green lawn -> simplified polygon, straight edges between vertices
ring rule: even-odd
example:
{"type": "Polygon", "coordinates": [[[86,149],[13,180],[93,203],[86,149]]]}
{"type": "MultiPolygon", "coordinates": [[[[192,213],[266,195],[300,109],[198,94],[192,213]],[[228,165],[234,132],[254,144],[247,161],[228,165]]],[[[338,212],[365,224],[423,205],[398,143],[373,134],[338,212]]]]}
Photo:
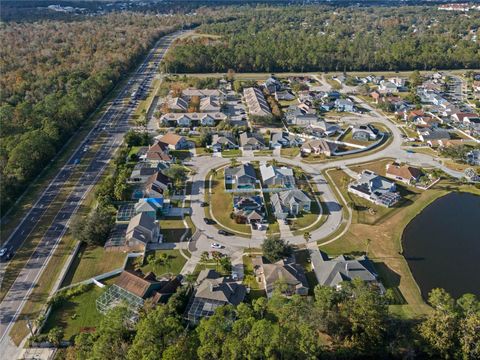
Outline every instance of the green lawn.
{"type": "Polygon", "coordinates": [[[84,293],[74,297],[66,301],[57,308],[51,312],[42,330],[42,333],[47,333],[51,329],[58,326],[64,329],[64,340],[70,340],[81,331],[85,329],[94,328],[99,324],[103,315],[97,312],[95,301],[101,295],[104,290],[94,285],[90,285],[90,289],[84,293]]]}
{"type": "MultiPolygon", "coordinates": [[[[184,225],[183,218],[166,218],[160,220],[160,231],[164,238],[163,242],[179,242],[186,230],[184,225]]],[[[186,237],[191,236],[191,232],[189,228],[187,231],[186,237]]]]}
{"type": "Polygon", "coordinates": [[[286,157],[293,158],[299,155],[300,153],[300,148],[296,147],[291,147],[293,148],[282,148],[280,152],[282,157],[286,157]]]}
{"type": "Polygon", "coordinates": [[[212,213],[219,223],[219,225],[223,225],[235,231],[251,234],[251,229],[250,225],[237,223],[230,216],[233,210],[233,195],[224,191],[224,170],[220,170],[212,179],[212,192],[209,203],[209,207],[206,207],[207,210],[211,208],[212,213]]]}
{"type": "Polygon", "coordinates": [[[168,274],[179,274],[187,260],[181,254],[179,250],[158,250],[154,251],[149,251],[147,254],[147,260],[149,255],[155,254],[156,258],[162,253],[168,254],[169,258],[167,263],[155,265],[153,264],[148,264],[146,260],[144,265],[138,266],[139,262],[141,258],[137,258],[129,264],[129,267],[133,266],[134,268],[138,268],[145,274],[149,272],[153,272],[158,277],[168,274]]]}
{"type": "Polygon", "coordinates": [[[254,151],[254,156],[269,156],[273,155],[273,150],[257,150],[259,151],[254,151]]]}
{"type": "Polygon", "coordinates": [[[170,155],[175,158],[183,161],[184,160],[189,158],[193,155],[192,154],[189,150],[173,150],[169,152],[170,155]]]}
{"type": "Polygon", "coordinates": [[[113,270],[123,266],[125,259],[125,253],[121,252],[106,252],[103,247],[92,247],[82,246],[67,275],[62,285],[65,286],[79,282],[113,270]]]}
{"type": "Polygon", "coordinates": [[[238,157],[242,155],[242,151],[238,149],[233,149],[231,150],[226,150],[222,151],[222,156],[223,158],[238,157]]]}
{"type": "Polygon", "coordinates": [[[314,295],[314,288],[318,285],[318,281],[310,261],[309,260],[309,253],[307,249],[302,250],[295,251],[295,258],[297,263],[304,269],[307,280],[309,287],[309,295],[314,295]]]}

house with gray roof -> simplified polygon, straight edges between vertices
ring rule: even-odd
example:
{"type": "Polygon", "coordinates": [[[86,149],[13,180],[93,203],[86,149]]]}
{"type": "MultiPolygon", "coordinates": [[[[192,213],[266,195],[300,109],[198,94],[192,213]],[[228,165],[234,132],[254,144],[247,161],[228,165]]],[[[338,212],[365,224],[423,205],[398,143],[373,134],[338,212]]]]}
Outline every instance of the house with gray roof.
{"type": "Polygon", "coordinates": [[[244,98],[248,108],[250,115],[255,116],[264,117],[268,117],[272,116],[270,108],[261,90],[257,88],[251,87],[249,88],[245,88],[243,92],[244,98]]]}
{"type": "Polygon", "coordinates": [[[338,99],[336,100],[335,101],[335,107],[337,111],[346,112],[354,112],[356,111],[355,104],[349,99],[338,99]]]}
{"type": "Polygon", "coordinates": [[[229,277],[223,277],[214,270],[210,269],[205,269],[200,272],[197,279],[194,292],[187,306],[186,315],[187,320],[194,324],[198,323],[202,318],[212,316],[217,308],[222,306],[229,305],[237,306],[243,301],[246,295],[246,287],[238,283],[229,277]]]}
{"type": "Polygon", "coordinates": [[[215,134],[212,136],[212,140],[211,147],[212,148],[214,152],[219,152],[223,150],[231,149],[235,149],[239,148],[234,137],[231,133],[225,133],[223,134],[215,134]]]}
{"type": "Polygon", "coordinates": [[[275,132],[271,134],[270,145],[271,148],[284,147],[282,148],[292,147],[296,147],[300,145],[301,145],[302,141],[299,137],[285,131],[281,131],[283,132],[275,132]]]}
{"type": "Polygon", "coordinates": [[[361,141],[368,141],[377,139],[379,132],[373,125],[369,124],[365,125],[351,126],[352,137],[353,139],[361,141]]]}
{"type": "Polygon", "coordinates": [[[246,163],[235,167],[229,167],[225,169],[224,179],[225,181],[225,185],[236,185],[237,188],[254,188],[257,182],[256,173],[254,167],[250,163],[246,163]]]}
{"type": "Polygon", "coordinates": [[[293,256],[286,259],[280,260],[274,263],[265,263],[262,256],[258,256],[252,259],[252,262],[256,279],[262,286],[266,292],[268,298],[272,297],[275,289],[279,284],[284,285],[282,294],[286,296],[290,296],[295,294],[307,296],[308,294],[309,286],[303,269],[297,265],[293,256]]]}
{"type": "Polygon", "coordinates": [[[379,288],[382,294],[385,290],[383,286],[378,279],[378,275],[375,271],[373,264],[365,255],[355,259],[348,259],[343,254],[331,260],[325,253],[320,252],[320,256],[317,260],[312,262],[319,285],[326,286],[330,286],[340,290],[344,281],[351,281],[358,278],[379,288]]]}
{"type": "Polygon", "coordinates": [[[421,128],[416,131],[418,132],[420,141],[425,142],[433,141],[446,140],[450,140],[451,138],[450,134],[447,129],[437,128],[421,128]]]}
{"type": "Polygon", "coordinates": [[[277,219],[285,219],[289,216],[296,216],[303,212],[310,212],[311,206],[311,199],[302,191],[298,189],[290,189],[292,190],[283,191],[276,193],[272,193],[270,197],[271,206],[272,206],[274,214],[277,219]]]}
{"type": "Polygon", "coordinates": [[[260,170],[263,186],[266,187],[278,187],[295,188],[295,179],[294,174],[292,169],[284,166],[280,167],[269,165],[263,164],[260,166],[260,170]]]}
{"type": "Polygon", "coordinates": [[[401,198],[399,194],[396,190],[396,186],[395,182],[368,170],[364,170],[361,174],[358,175],[358,179],[349,184],[348,191],[360,197],[368,200],[378,205],[390,207],[396,204],[401,198]]]}
{"type": "Polygon", "coordinates": [[[261,150],[266,148],[265,142],[262,136],[256,133],[246,132],[244,132],[239,135],[240,141],[240,146],[241,146],[243,150],[261,150]]]}
{"type": "Polygon", "coordinates": [[[161,241],[160,227],[154,219],[145,212],[140,212],[130,220],[127,228],[125,237],[126,243],[129,247],[145,249],[146,246],[150,243],[156,243],[161,241]]]}

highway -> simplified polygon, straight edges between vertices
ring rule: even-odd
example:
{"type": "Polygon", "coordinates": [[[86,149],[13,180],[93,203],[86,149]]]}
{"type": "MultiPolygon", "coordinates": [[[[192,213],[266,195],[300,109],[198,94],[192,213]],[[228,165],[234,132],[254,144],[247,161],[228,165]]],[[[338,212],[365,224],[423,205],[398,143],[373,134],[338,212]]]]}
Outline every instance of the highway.
{"type": "MultiPolygon", "coordinates": [[[[75,184],[61,208],[56,214],[53,221],[45,232],[37,247],[0,304],[0,353],[5,353],[6,346],[11,346],[8,334],[32,291],[35,287],[43,271],[68,228],[70,221],[93,185],[97,182],[123,140],[123,135],[129,130],[129,119],[138,104],[138,100],[130,101],[130,95],[142,83],[149,89],[158,69],[158,65],[174,39],[185,32],[178,31],[160,39],[151,50],[132,75],[130,80],[121,90],[64,166],[60,169],[55,177],[40,196],[37,201],[10,236],[6,243],[15,251],[21,247],[23,243],[34,230],[39,221],[62,190],[66,190],[66,182],[73,179],[76,166],[92,151],[93,155],[87,167],[75,184]],[[101,145],[93,150],[93,143],[101,145]]],[[[0,279],[4,278],[6,263],[0,269],[0,279]]]]}

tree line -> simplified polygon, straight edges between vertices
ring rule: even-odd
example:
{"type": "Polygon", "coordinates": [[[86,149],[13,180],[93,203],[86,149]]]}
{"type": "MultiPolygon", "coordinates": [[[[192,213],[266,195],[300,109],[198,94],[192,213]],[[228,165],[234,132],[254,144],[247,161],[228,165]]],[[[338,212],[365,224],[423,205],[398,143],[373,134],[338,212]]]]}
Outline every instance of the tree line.
{"type": "Polygon", "coordinates": [[[386,358],[477,359],[480,355],[480,304],[474,295],[468,294],[455,301],[445,290],[434,289],[428,298],[433,310],[421,320],[407,320],[393,316],[388,310],[388,301],[366,283],[356,280],[345,284],[340,291],[327,286],[316,286],[314,299],[296,296],[287,299],[276,292],[270,299],[262,297],[236,307],[228,306],[219,307],[211,318],[201,320],[198,326],[186,326],[182,316],[191,289],[187,286],[183,287],[166,304],[152,308],[148,303],[140,312],[140,320],[135,324],[128,320],[131,315],[126,307],[120,306],[113,309],[103,318],[96,331],[77,335],[72,346],[62,353],[58,358],[73,359],[116,359],[208,360],[277,359],[353,359],[386,358]]]}
{"type": "Polygon", "coordinates": [[[236,18],[201,26],[198,32],[222,36],[215,40],[199,37],[179,40],[166,59],[167,68],[174,72],[226,72],[229,68],[239,72],[322,71],[425,70],[429,69],[476,68],[480,67],[480,43],[473,38],[480,19],[480,14],[472,13],[467,16],[438,11],[431,7],[335,8],[320,6],[286,7],[260,7],[240,9],[236,18]]]}

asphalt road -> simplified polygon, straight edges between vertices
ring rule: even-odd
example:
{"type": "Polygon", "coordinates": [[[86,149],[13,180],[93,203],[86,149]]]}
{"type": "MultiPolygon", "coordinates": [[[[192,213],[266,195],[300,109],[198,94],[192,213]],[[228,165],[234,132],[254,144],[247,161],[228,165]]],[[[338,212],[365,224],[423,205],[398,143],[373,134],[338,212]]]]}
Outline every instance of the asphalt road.
{"type": "MultiPolygon", "coordinates": [[[[85,156],[88,152],[88,147],[98,140],[102,143],[96,150],[86,170],[84,171],[41,239],[39,244],[23,269],[18,276],[4,299],[0,304],[0,354],[4,352],[4,347],[9,346],[8,332],[15,322],[25,303],[35,286],[49,260],[66,231],[70,221],[90,189],[99,179],[117,149],[121,145],[124,133],[129,129],[128,120],[138,104],[137,100],[129,106],[130,95],[142,82],[148,89],[157,71],[158,64],[174,39],[184,32],[180,31],[160,39],[139,66],[128,83],[121,90],[117,96],[67,162],[59,171],[32,208],[13,232],[6,242],[15,252],[29,236],[43,215],[61,191],[74,172],[74,168],[85,156]]],[[[3,279],[6,264],[2,264],[0,271],[0,278],[3,279]]]]}

